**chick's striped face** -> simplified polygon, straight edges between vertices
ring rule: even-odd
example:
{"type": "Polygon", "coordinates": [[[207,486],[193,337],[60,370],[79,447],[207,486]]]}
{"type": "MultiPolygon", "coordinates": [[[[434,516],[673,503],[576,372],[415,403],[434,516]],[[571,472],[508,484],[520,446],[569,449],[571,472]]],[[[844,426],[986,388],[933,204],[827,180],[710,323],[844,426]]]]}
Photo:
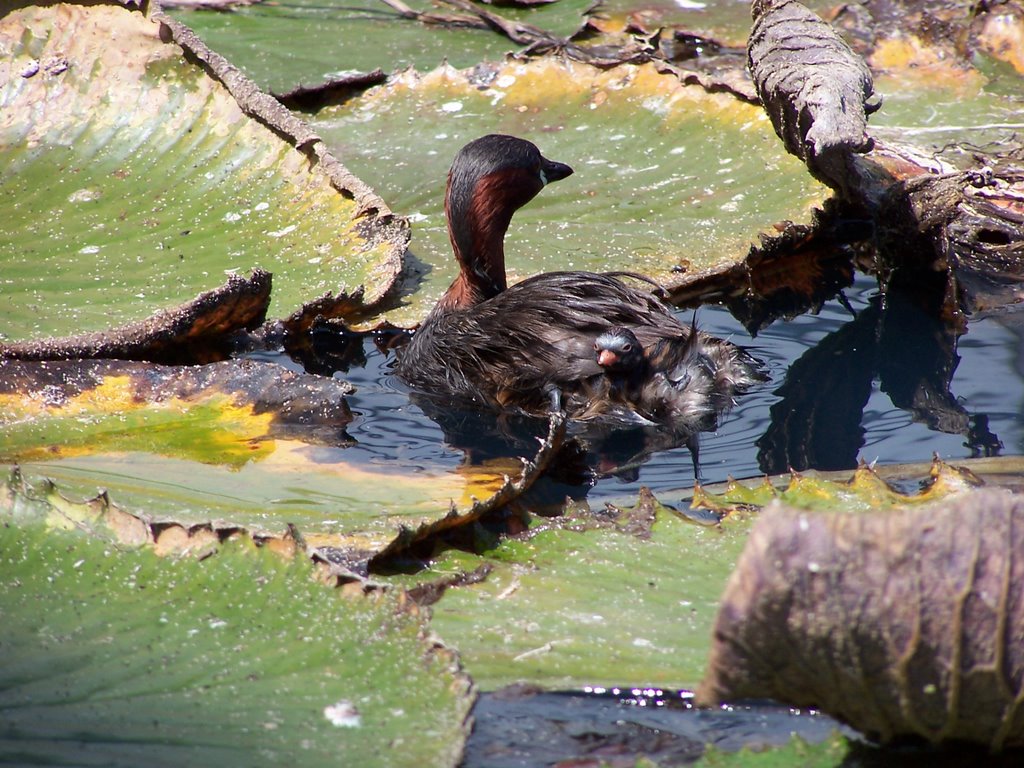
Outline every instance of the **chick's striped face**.
{"type": "Polygon", "coordinates": [[[643,351],[634,334],[626,328],[612,328],[597,337],[594,346],[598,364],[609,371],[620,371],[633,369],[639,365],[643,356],[643,351]]]}

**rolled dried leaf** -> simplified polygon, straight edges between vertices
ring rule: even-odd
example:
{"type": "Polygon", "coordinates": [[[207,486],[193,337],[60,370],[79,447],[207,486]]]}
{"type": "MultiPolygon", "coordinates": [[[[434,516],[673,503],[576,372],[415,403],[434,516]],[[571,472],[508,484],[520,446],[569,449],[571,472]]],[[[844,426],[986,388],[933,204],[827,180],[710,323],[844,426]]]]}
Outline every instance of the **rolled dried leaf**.
{"type": "Polygon", "coordinates": [[[750,698],[769,698],[798,707],[817,707],[883,744],[917,737],[935,744],[970,742],[996,750],[1024,747],[1024,497],[984,488],[940,505],[879,515],[813,513],[778,507],[768,509],[757,523],[726,588],[716,622],[708,672],[698,692],[698,701],[705,705],[750,698]]]}
{"type": "MultiPolygon", "coordinates": [[[[824,183],[846,195],[848,158],[851,154],[869,151],[873,143],[866,133],[867,113],[865,106],[873,92],[872,76],[864,60],[854,53],[833,27],[796,0],[755,0],[751,6],[754,23],[748,42],[748,62],[758,95],[787,151],[803,160],[811,172],[824,183]]],[[[877,109],[877,104],[870,104],[869,110],[877,109]]]]}

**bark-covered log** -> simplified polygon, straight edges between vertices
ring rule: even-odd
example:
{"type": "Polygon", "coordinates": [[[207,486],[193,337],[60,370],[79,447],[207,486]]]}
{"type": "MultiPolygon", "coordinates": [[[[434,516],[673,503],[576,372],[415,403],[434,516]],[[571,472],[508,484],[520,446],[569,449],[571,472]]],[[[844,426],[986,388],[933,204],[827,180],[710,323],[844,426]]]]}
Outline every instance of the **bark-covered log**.
{"type": "Polygon", "coordinates": [[[787,150],[804,161],[816,178],[848,197],[848,165],[851,154],[870,151],[873,143],[866,133],[867,113],[865,107],[873,93],[872,75],[861,57],[854,53],[832,27],[796,0],[755,0],[751,7],[754,23],[748,43],[748,61],[758,94],[787,150]]]}
{"type": "Polygon", "coordinates": [[[935,507],[876,515],[818,513],[780,508],[768,509],[757,523],[727,586],[716,622],[708,672],[697,697],[705,705],[747,698],[771,698],[797,707],[817,707],[883,743],[918,737],[933,743],[970,742],[997,750],[1024,747],[1024,497],[986,488],[935,507]]]}

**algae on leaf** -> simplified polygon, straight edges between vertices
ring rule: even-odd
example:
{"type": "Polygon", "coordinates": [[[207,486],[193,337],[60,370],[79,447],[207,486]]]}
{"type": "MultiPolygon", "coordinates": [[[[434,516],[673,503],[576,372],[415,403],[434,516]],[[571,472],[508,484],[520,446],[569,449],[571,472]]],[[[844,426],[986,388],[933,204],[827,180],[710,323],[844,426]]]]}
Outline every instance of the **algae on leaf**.
{"type": "Polygon", "coordinates": [[[234,360],[200,366],[168,367],[135,362],[107,360],[75,360],[28,362],[0,360],[0,462],[46,461],[66,457],[136,451],[237,468],[269,456],[274,450],[273,440],[300,431],[306,441],[345,446],[352,441],[343,429],[353,418],[344,396],[352,392],[352,386],[334,379],[294,373],[278,365],[250,360],[234,360]]]}

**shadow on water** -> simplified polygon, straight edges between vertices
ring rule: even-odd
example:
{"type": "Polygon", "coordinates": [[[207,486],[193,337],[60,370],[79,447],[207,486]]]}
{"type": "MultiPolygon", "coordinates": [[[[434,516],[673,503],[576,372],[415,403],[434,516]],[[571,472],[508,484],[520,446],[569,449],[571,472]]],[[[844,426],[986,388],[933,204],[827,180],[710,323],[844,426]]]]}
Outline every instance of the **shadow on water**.
{"type": "Polygon", "coordinates": [[[709,744],[724,751],[786,745],[794,733],[809,743],[823,742],[838,726],[832,719],[809,713],[798,714],[779,706],[754,704],[710,710],[694,708],[691,694],[649,689],[599,689],[576,693],[547,692],[523,686],[515,686],[482,695],[474,710],[475,726],[473,737],[469,740],[462,768],[520,768],[557,765],[580,765],[635,766],[638,753],[662,766],[689,765],[699,760],[709,744]]]}
{"type": "Polygon", "coordinates": [[[758,442],[758,469],[769,475],[795,470],[841,470],[855,467],[869,427],[864,411],[875,386],[890,399],[892,406],[933,431],[963,437],[972,457],[997,455],[1003,444],[990,430],[988,414],[971,412],[950,390],[960,359],[957,353],[957,333],[900,292],[891,292],[884,297],[875,294],[853,319],[821,340],[789,366],[784,380],[775,392],[780,400],[770,407],[770,425],[758,442]]]}
{"type": "MultiPolygon", "coordinates": [[[[995,757],[973,747],[933,749],[918,745],[894,745],[883,749],[862,740],[855,732],[818,712],[794,710],[768,702],[747,702],[714,709],[700,709],[692,705],[692,694],[654,689],[592,689],[580,692],[548,692],[526,686],[514,686],[482,695],[474,710],[475,728],[460,768],[540,768],[544,766],[602,766],[606,768],[636,768],[640,754],[658,766],[688,766],[702,759],[709,747],[728,754],[745,748],[753,752],[789,745],[794,737],[805,744],[818,745],[819,757],[809,757],[807,747],[782,753],[763,762],[751,756],[749,765],[788,765],[834,765],[838,768],[963,768],[967,766],[1006,768],[1022,765],[1020,751],[995,757]]],[[[722,760],[723,765],[749,764],[735,760],[722,760]]]]}

